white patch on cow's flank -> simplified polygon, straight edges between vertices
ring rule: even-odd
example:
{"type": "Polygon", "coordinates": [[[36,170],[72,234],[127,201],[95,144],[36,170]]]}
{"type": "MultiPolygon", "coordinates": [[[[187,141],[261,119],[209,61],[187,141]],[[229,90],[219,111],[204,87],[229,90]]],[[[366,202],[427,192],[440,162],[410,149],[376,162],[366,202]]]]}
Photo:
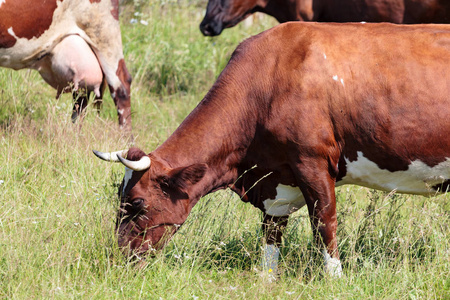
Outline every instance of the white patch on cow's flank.
{"type": "Polygon", "coordinates": [[[268,215],[275,216],[286,216],[296,211],[305,205],[305,201],[303,195],[298,187],[293,187],[285,185],[279,184],[276,189],[277,194],[275,199],[268,199],[263,201],[265,211],[268,215]]]}
{"type": "Polygon", "coordinates": [[[129,167],[125,167],[125,173],[124,180],[123,189],[122,193],[124,193],[126,188],[129,181],[132,177],[133,173],[133,170],[128,168],[129,167]]]}
{"type": "Polygon", "coordinates": [[[328,252],[324,249],[323,248],[322,253],[324,257],[324,272],[333,277],[337,277],[338,278],[342,276],[342,266],[340,260],[336,258],[332,258],[328,252]]]}
{"type": "Polygon", "coordinates": [[[345,158],[347,165],[347,172],[343,179],[337,185],[348,184],[355,184],[387,191],[391,191],[396,190],[397,192],[414,194],[429,195],[433,195],[435,191],[431,187],[442,183],[450,178],[450,158],[446,158],[446,160],[435,166],[431,167],[419,160],[412,161],[407,170],[392,172],[384,169],[380,169],[377,164],[367,159],[362,152],[357,152],[357,161],[351,161],[347,158],[345,158]]]}
{"type": "Polygon", "coordinates": [[[119,109],[117,110],[118,114],[122,115],[124,113],[124,109],[119,109]]]}

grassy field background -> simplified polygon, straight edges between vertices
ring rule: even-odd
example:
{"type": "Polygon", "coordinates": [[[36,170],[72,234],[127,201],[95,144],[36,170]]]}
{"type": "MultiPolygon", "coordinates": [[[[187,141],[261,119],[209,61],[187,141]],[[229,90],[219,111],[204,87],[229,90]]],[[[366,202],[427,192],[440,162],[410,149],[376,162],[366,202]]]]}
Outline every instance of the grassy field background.
{"type": "MultiPolygon", "coordinates": [[[[261,247],[261,213],[250,205],[242,203],[231,191],[221,191],[205,197],[197,205],[184,225],[165,249],[144,268],[138,269],[122,256],[117,246],[114,230],[117,207],[116,191],[124,172],[122,165],[106,163],[94,157],[92,149],[107,151],[127,148],[127,141],[118,130],[116,112],[109,94],[105,99],[103,107],[98,115],[91,105],[82,126],[70,122],[72,100],[68,94],[56,101],[54,90],[47,86],[35,71],[15,71],[0,68],[0,298],[5,299],[267,299],[450,299],[450,194],[429,198],[383,193],[359,187],[347,186],[338,189],[338,238],[345,276],[339,280],[321,276],[322,261],[313,244],[310,226],[305,207],[291,217],[282,248],[281,275],[276,283],[268,283],[258,272],[261,247]]],[[[242,24],[215,38],[203,38],[198,28],[204,12],[205,2],[160,0],[124,2],[121,16],[124,50],[128,67],[133,77],[132,92],[133,125],[136,145],[148,152],[163,142],[203,97],[227,62],[238,43],[247,37],[275,25],[275,21],[268,17],[256,18],[251,28],[242,24]]]]}

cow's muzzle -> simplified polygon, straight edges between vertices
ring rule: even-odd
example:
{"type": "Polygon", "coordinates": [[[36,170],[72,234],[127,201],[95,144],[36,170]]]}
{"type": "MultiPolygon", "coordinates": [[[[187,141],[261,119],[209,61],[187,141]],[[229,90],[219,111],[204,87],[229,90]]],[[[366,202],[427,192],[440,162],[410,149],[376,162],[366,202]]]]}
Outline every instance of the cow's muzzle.
{"type": "Polygon", "coordinates": [[[205,20],[201,22],[200,26],[200,30],[204,36],[215,36],[220,35],[223,30],[223,26],[222,22],[206,21],[205,20]]]}

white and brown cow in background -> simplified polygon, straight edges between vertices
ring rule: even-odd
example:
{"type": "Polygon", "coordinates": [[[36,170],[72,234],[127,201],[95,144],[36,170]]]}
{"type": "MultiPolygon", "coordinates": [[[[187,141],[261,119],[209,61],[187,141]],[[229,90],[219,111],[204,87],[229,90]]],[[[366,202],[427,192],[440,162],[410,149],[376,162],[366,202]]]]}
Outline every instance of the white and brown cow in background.
{"type": "Polygon", "coordinates": [[[121,36],[118,17],[118,0],[0,0],[0,66],[17,70],[27,68],[37,70],[48,84],[57,89],[57,97],[63,92],[73,91],[75,102],[72,120],[76,119],[86,106],[89,95],[92,91],[99,100],[103,93],[105,80],[108,85],[118,113],[119,125],[127,131],[131,130],[130,91],[131,77],[126,67],[123,56],[121,36]]]}
{"type": "Polygon", "coordinates": [[[289,215],[305,205],[307,206],[316,242],[323,250],[326,271],[339,277],[342,273],[336,233],[337,226],[335,186],[353,184],[384,190],[429,196],[449,191],[450,182],[450,25],[421,25],[309,23],[293,22],[277,26],[245,41],[235,51],[228,64],[206,96],[168,139],[149,155],[136,148],[116,153],[95,153],[104,160],[120,160],[127,168],[120,191],[121,201],[118,217],[119,246],[131,249],[132,253],[143,254],[162,247],[185,221],[192,208],[202,196],[220,189],[230,188],[244,200],[264,211],[263,229],[266,235],[267,252],[274,260],[265,264],[275,266],[282,229],[287,224],[289,215]]]}

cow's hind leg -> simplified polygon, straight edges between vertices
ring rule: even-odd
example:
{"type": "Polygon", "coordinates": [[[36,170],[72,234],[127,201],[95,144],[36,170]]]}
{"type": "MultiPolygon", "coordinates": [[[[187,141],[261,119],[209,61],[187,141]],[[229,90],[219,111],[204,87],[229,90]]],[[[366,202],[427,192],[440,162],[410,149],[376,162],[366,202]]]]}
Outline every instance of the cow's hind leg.
{"type": "Polygon", "coordinates": [[[336,198],[334,189],[335,187],[334,182],[331,178],[324,176],[324,177],[315,179],[317,180],[314,185],[309,185],[302,191],[307,205],[312,228],[315,240],[322,252],[324,260],[324,269],[326,273],[334,277],[342,277],[342,267],[337,246],[336,229],[337,229],[336,206],[336,198]]]}
{"type": "Polygon", "coordinates": [[[99,92],[100,90],[100,95],[95,95],[95,97],[93,101],[93,105],[97,113],[97,115],[99,115],[102,107],[103,105],[103,97],[105,88],[107,84],[106,80],[107,79],[103,78],[103,81],[100,87],[99,92]]]}
{"type": "Polygon", "coordinates": [[[299,170],[309,170],[306,172],[300,172],[301,184],[301,189],[304,196],[308,209],[311,223],[315,240],[324,257],[324,272],[334,277],[342,277],[342,268],[337,247],[336,231],[337,227],[335,188],[335,182],[329,172],[324,170],[322,164],[315,164],[313,165],[300,167],[299,170]],[[309,172],[310,170],[314,170],[314,172],[309,172]]]}
{"type": "Polygon", "coordinates": [[[73,94],[72,92],[74,103],[73,110],[71,118],[73,123],[74,123],[78,120],[81,122],[83,119],[85,114],[85,110],[87,106],[89,98],[90,92],[87,93],[83,91],[73,91],[73,94]]]}
{"type": "Polygon", "coordinates": [[[124,60],[118,13],[118,6],[117,1],[111,1],[104,0],[100,1],[90,1],[96,4],[85,7],[86,13],[77,15],[77,23],[91,30],[85,32],[90,45],[94,51],[99,62],[104,75],[117,110],[119,124],[126,134],[131,134],[131,115],[130,92],[130,87],[132,79],[124,60]],[[103,18],[98,18],[99,14],[103,18]]]}
{"type": "Polygon", "coordinates": [[[281,244],[282,234],[287,224],[288,220],[288,216],[275,217],[265,214],[264,215],[262,226],[265,238],[265,245],[263,253],[262,262],[262,266],[264,273],[268,273],[272,279],[276,278],[276,274],[278,273],[278,261],[280,252],[279,248],[281,244]]]}

